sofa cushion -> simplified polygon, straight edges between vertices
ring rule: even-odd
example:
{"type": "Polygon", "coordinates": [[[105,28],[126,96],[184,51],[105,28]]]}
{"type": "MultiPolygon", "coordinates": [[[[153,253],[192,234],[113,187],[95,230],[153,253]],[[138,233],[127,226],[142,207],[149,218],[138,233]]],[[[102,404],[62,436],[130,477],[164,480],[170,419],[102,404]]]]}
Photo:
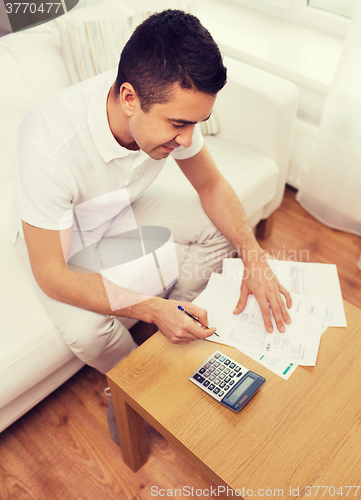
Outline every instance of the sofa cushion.
{"type": "Polygon", "coordinates": [[[15,148],[18,130],[22,119],[28,109],[49,95],[70,85],[70,81],[65,68],[61,54],[59,40],[59,35],[52,21],[43,25],[0,38],[0,62],[2,75],[0,79],[0,107],[1,111],[0,126],[0,183],[12,178],[15,161],[15,148]]]}
{"type": "Polygon", "coordinates": [[[8,196],[11,192],[11,182],[0,184],[0,250],[1,276],[0,299],[1,308],[0,347],[0,408],[1,408],[58,369],[74,356],[49,318],[34,293],[30,279],[18,259],[15,249],[10,240],[9,233],[11,201],[8,196]]]}
{"type": "Polygon", "coordinates": [[[211,116],[206,121],[200,122],[201,131],[203,136],[210,135],[215,135],[219,133],[219,126],[214,112],[212,112],[211,116]]]}
{"type": "Polygon", "coordinates": [[[8,403],[4,406],[0,406],[0,433],[19,418],[32,408],[43,399],[56,389],[78,371],[84,365],[79,358],[74,357],[58,369],[25,392],[8,403]]]}
{"type": "Polygon", "coordinates": [[[108,0],[98,4],[85,7],[79,10],[76,9],[55,21],[60,34],[60,39],[62,54],[71,82],[75,84],[101,73],[117,67],[121,51],[133,31],[132,16],[133,12],[128,6],[117,0],[108,0]]]}
{"type": "Polygon", "coordinates": [[[250,221],[256,212],[263,208],[275,195],[277,187],[279,172],[277,164],[269,158],[259,153],[231,141],[228,141],[217,136],[210,136],[205,138],[205,142],[217,166],[226,179],[229,181],[241,202],[244,209],[250,221]]]}
{"type": "MultiPolygon", "coordinates": [[[[270,201],[276,192],[278,176],[278,168],[275,162],[264,156],[240,145],[227,141],[216,136],[206,136],[204,140],[217,166],[225,178],[229,181],[239,198],[252,226],[256,225],[260,220],[264,205],[270,201]]],[[[182,196],[185,204],[193,203],[195,207],[200,204],[198,195],[176,164],[174,160],[170,157],[154,184],[150,186],[149,190],[162,190],[163,196],[169,192],[170,204],[174,192],[170,189],[176,189],[178,194],[182,196]]]]}

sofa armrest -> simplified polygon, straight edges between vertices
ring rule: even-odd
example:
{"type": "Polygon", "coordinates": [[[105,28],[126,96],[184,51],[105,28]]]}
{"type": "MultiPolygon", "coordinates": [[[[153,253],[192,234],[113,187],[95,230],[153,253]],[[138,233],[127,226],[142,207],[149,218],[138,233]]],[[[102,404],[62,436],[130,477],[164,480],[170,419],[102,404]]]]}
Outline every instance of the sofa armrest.
{"type": "Polygon", "coordinates": [[[224,61],[228,71],[228,81],[225,87],[218,95],[214,109],[220,128],[220,136],[254,150],[275,161],[279,169],[279,176],[277,190],[275,197],[264,209],[262,218],[266,218],[281,204],[289,165],[298,98],[298,89],[294,84],[287,80],[226,56],[224,61]]]}

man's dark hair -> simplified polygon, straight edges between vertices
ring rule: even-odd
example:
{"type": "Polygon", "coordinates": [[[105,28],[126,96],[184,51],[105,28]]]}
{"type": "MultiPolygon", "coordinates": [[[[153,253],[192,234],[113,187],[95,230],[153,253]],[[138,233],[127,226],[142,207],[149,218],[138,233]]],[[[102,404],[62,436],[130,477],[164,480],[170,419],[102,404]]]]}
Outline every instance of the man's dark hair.
{"type": "Polygon", "coordinates": [[[137,27],[121,53],[115,87],[115,92],[118,96],[121,85],[125,82],[130,83],[134,88],[140,100],[142,110],[147,113],[153,104],[168,102],[173,84],[179,83],[182,88],[195,90],[214,95],[226,84],[226,71],[219,48],[208,31],[204,28],[196,17],[183,11],[169,9],[151,16],[137,27]]]}

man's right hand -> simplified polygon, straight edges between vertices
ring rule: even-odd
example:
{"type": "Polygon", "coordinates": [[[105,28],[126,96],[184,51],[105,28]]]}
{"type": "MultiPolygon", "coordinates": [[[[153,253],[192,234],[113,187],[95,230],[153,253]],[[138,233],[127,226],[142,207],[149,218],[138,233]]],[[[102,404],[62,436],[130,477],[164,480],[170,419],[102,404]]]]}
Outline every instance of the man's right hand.
{"type": "Polygon", "coordinates": [[[159,299],[156,304],[154,322],[157,326],[162,334],[166,337],[169,342],[173,344],[188,344],[192,341],[201,339],[202,341],[215,333],[216,329],[214,327],[207,329],[204,327],[208,326],[207,311],[189,302],[182,302],[171,300],[159,299]],[[190,313],[199,319],[199,321],[203,326],[198,325],[197,322],[178,309],[178,304],[190,313]]]}

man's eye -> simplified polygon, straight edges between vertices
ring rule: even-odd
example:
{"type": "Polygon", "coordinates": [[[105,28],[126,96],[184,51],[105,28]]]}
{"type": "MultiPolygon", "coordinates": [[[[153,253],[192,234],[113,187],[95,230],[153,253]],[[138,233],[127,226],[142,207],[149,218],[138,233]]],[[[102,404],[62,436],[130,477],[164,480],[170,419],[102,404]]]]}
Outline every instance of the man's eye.
{"type": "Polygon", "coordinates": [[[184,124],[180,125],[173,124],[174,127],[176,128],[180,128],[184,127],[184,124]]]}

